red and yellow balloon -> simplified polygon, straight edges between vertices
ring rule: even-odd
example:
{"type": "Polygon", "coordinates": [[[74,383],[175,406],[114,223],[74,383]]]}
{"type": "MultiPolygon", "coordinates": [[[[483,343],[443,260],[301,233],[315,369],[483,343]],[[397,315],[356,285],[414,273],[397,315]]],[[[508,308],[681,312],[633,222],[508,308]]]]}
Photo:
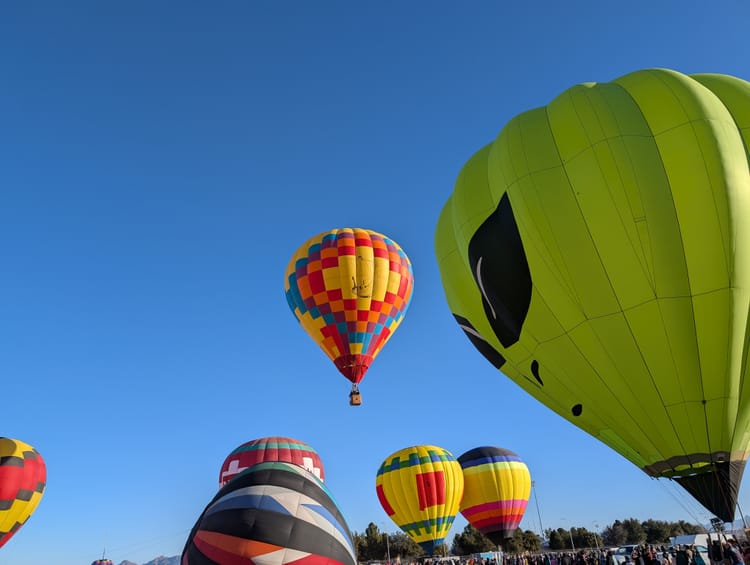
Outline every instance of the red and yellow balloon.
{"type": "Polygon", "coordinates": [[[289,306],[302,327],[334,363],[338,369],[352,384],[351,404],[359,404],[358,386],[374,359],[402,321],[412,296],[413,278],[411,262],[398,244],[386,236],[371,230],[356,228],[344,228],[323,232],[305,242],[295,253],[288,265],[285,276],[285,291],[289,306]]]}
{"type": "Polygon", "coordinates": [[[450,452],[440,447],[429,445],[420,445],[403,449],[392,454],[383,461],[377,473],[376,482],[376,492],[381,505],[393,522],[423,548],[428,555],[432,555],[437,546],[441,545],[449,532],[459,508],[464,489],[464,480],[460,464],[450,452]]]}
{"type": "Polygon", "coordinates": [[[10,539],[26,522],[38,505],[42,497],[46,483],[46,468],[43,459],[33,447],[21,441],[8,438],[0,438],[0,547],[7,543],[10,539]]]}

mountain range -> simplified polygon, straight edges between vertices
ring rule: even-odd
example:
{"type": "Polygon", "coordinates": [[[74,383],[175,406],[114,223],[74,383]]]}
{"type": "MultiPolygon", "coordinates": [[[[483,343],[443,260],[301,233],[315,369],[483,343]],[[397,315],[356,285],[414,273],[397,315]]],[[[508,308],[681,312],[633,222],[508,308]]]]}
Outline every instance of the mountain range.
{"type": "MultiPolygon", "coordinates": [[[[175,556],[169,557],[163,556],[159,556],[142,565],[180,565],[180,556],[175,556]]],[[[119,565],[139,565],[135,563],[127,560],[126,560],[120,563],[119,565]]]]}

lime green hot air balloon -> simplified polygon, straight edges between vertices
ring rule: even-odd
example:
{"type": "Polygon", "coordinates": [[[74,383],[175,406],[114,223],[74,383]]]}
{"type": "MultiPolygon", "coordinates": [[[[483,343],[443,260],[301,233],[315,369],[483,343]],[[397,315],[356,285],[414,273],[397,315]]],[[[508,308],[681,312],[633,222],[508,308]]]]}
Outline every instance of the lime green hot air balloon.
{"type": "Polygon", "coordinates": [[[748,456],[750,381],[747,377],[750,294],[750,174],[747,167],[750,142],[750,83],[734,77],[713,74],[689,75],[654,68],[631,73],[609,83],[586,83],[568,89],[546,106],[519,114],[502,129],[496,140],[477,152],[464,166],[438,222],[435,245],[446,297],[456,320],[479,351],[508,377],[551,409],[622,454],[652,477],[671,477],[724,522],[733,520],[738,489],[748,456]]]}
{"type": "Polygon", "coordinates": [[[437,546],[441,545],[449,532],[459,509],[464,489],[464,480],[461,465],[450,452],[440,447],[429,445],[420,445],[402,449],[392,454],[383,461],[376,475],[376,492],[381,505],[393,522],[422,547],[428,555],[432,555],[437,546]]]}

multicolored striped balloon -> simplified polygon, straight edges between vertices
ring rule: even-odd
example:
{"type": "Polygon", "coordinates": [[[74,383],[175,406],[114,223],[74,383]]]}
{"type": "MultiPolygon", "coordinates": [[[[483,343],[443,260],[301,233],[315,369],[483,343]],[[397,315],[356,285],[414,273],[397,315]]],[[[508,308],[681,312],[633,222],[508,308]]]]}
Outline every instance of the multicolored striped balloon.
{"type": "Polygon", "coordinates": [[[464,488],[464,482],[461,466],[450,452],[440,447],[429,445],[419,445],[400,450],[387,457],[378,470],[376,480],[376,492],[381,505],[393,522],[422,547],[428,555],[432,555],[436,547],[442,544],[452,525],[458,511],[464,488]]]}
{"type": "Polygon", "coordinates": [[[7,543],[14,534],[23,526],[39,504],[46,486],[46,467],[42,458],[34,448],[24,442],[8,438],[0,438],[0,547],[7,543]]]}
{"type": "Polygon", "coordinates": [[[205,565],[218,563],[228,565],[253,563],[267,565],[356,565],[356,558],[350,531],[340,510],[326,486],[312,474],[297,466],[279,462],[266,462],[252,466],[226,484],[206,507],[190,533],[181,557],[181,565],[205,565]]]}
{"type": "Polygon", "coordinates": [[[244,443],[231,452],[222,464],[219,479],[219,486],[222,487],[234,477],[253,465],[264,462],[285,462],[299,466],[310,472],[322,481],[324,477],[324,471],[322,462],[316,451],[309,445],[303,442],[292,438],[276,436],[257,439],[244,443]]]}
{"type": "Polygon", "coordinates": [[[413,286],[412,266],[404,251],[391,239],[374,231],[356,228],[344,228],[324,232],[310,239],[296,251],[288,265],[285,276],[285,290],[288,304],[303,328],[334,363],[340,372],[355,385],[362,380],[370,365],[401,322],[411,299],[413,286]]]}
{"type": "Polygon", "coordinates": [[[460,511],[467,521],[497,545],[501,545],[504,540],[513,536],[521,521],[526,510],[531,488],[531,480],[528,468],[518,455],[509,450],[485,445],[466,452],[458,458],[464,476],[464,494],[460,507],[460,511]]]}

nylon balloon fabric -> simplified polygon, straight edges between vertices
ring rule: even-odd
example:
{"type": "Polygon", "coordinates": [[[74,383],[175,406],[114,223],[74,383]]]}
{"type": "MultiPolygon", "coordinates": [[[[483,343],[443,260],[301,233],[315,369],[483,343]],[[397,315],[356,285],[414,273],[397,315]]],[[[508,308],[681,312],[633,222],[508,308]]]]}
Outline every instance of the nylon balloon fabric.
{"type": "Polygon", "coordinates": [[[264,462],[287,462],[301,467],[310,472],[323,482],[324,472],[322,461],[316,451],[309,445],[303,442],[292,438],[277,436],[272,436],[249,441],[239,446],[228,455],[221,467],[219,478],[219,486],[222,487],[230,480],[246,469],[256,464],[264,462]]]}
{"type": "Polygon", "coordinates": [[[526,511],[531,489],[531,480],[528,468],[517,454],[509,450],[492,446],[473,448],[457,458],[464,476],[464,492],[460,508],[461,513],[469,523],[497,545],[502,545],[506,539],[513,537],[526,511]]]}
{"type": "Polygon", "coordinates": [[[460,464],[448,450],[432,445],[420,445],[402,449],[388,456],[377,471],[376,482],[376,491],[380,504],[394,523],[417,543],[429,555],[433,555],[437,546],[442,545],[455,519],[464,490],[464,480],[460,464]]]}
{"type": "Polygon", "coordinates": [[[0,547],[6,544],[19,530],[27,521],[38,505],[43,495],[46,484],[46,466],[40,454],[32,447],[24,442],[8,438],[0,438],[0,547]]]}
{"type": "Polygon", "coordinates": [[[750,298],[750,175],[747,164],[750,141],[750,82],[718,74],[686,75],[666,68],[633,72],[608,83],[583,83],[565,91],[547,105],[518,115],[464,165],[437,223],[435,246],[447,303],[466,336],[494,366],[545,405],[626,457],[650,476],[674,479],[716,516],[731,522],[750,443],[750,379],[746,378],[750,298]]]}
{"type": "Polygon", "coordinates": [[[282,565],[293,563],[300,565],[357,565],[351,534],[344,518],[327,487],[312,474],[297,466],[280,462],[265,462],[250,467],[225,485],[206,507],[190,533],[181,557],[181,565],[236,565],[259,562],[265,565],[282,565]]]}
{"type": "Polygon", "coordinates": [[[288,264],[285,277],[285,289],[287,301],[294,315],[307,333],[321,348],[345,377],[355,385],[362,380],[370,365],[402,321],[411,299],[413,288],[413,276],[411,262],[398,244],[386,236],[370,230],[355,228],[344,228],[324,232],[310,239],[298,249],[288,264]]]}

